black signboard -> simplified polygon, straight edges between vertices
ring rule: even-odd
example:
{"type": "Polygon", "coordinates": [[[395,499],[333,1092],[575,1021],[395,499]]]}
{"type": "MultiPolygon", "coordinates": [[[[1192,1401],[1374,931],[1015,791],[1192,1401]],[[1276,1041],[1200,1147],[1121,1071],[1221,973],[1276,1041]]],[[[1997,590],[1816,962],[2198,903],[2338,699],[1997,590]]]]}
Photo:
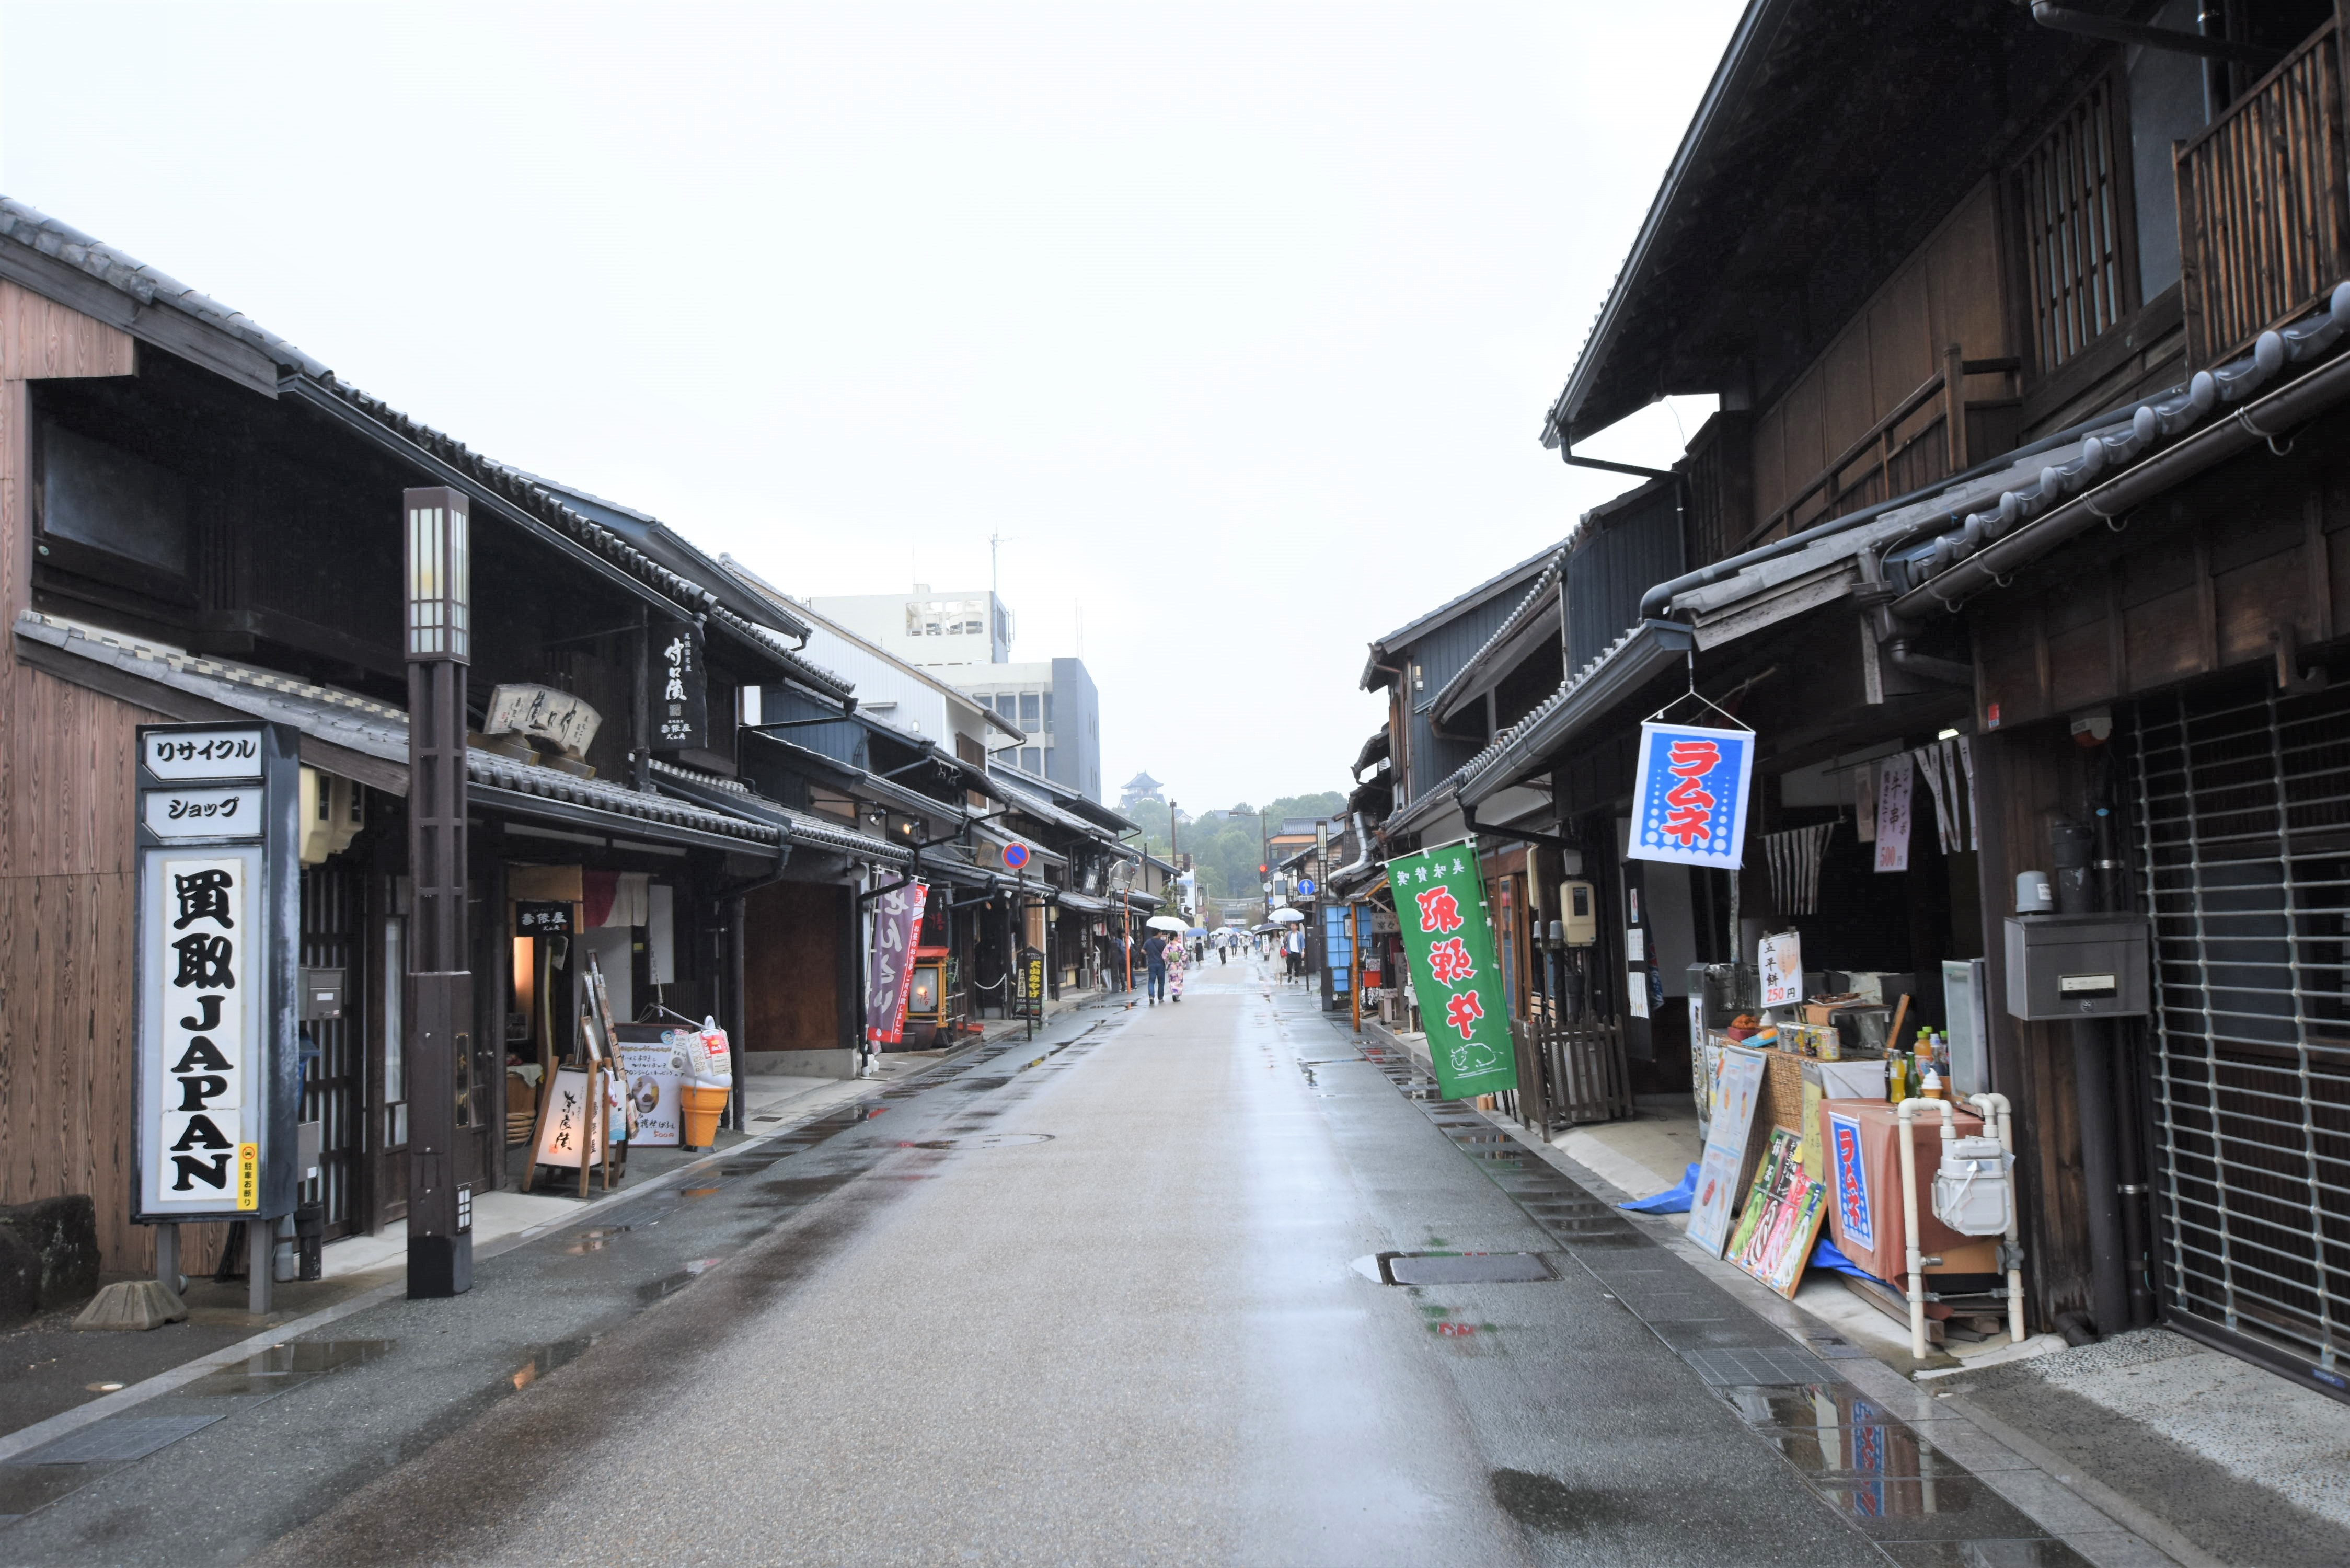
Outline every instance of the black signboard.
{"type": "Polygon", "coordinates": [[[515,907],[515,931],[517,936],[535,937],[573,934],[573,904],[561,900],[517,900],[515,907]]]}
{"type": "Polygon", "coordinates": [[[700,627],[691,621],[654,619],[648,628],[648,677],[651,692],[652,748],[658,752],[705,748],[707,742],[706,679],[700,627]]]}

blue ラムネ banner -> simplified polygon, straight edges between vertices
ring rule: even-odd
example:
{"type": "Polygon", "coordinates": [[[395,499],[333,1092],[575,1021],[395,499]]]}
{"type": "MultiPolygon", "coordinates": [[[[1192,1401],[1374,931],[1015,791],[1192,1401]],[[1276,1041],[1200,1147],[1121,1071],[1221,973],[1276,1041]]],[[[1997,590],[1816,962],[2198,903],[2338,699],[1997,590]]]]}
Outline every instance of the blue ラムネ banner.
{"type": "Polygon", "coordinates": [[[1725,868],[1740,867],[1750,792],[1753,732],[1652,722],[1642,725],[1635,786],[1636,816],[1628,857],[1725,868]]]}

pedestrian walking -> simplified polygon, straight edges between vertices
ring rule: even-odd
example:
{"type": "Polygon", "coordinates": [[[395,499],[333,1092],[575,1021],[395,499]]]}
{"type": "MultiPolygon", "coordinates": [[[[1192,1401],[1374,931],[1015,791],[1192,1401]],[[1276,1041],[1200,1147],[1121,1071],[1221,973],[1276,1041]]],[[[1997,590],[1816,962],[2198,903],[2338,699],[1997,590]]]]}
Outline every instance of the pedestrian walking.
{"type": "Polygon", "coordinates": [[[1167,995],[1170,1002],[1180,1002],[1185,980],[1190,965],[1190,956],[1187,943],[1178,936],[1166,943],[1164,978],[1167,995]]]}
{"type": "Polygon", "coordinates": [[[1165,995],[1168,980],[1167,952],[1170,945],[1165,936],[1154,930],[1142,946],[1148,965],[1149,1002],[1155,1006],[1165,995]]]}

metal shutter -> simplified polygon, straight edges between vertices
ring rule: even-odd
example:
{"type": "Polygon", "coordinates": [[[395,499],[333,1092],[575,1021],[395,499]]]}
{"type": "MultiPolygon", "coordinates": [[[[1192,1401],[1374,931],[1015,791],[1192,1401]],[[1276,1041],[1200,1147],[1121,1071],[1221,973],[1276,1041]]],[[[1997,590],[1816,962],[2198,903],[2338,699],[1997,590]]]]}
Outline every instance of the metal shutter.
{"type": "Polygon", "coordinates": [[[2236,681],[2141,703],[2135,765],[2144,898],[2154,920],[2156,995],[2149,1053],[2156,1162],[2156,1228],[2165,1305],[2291,1357],[2332,1369],[2350,1324],[2350,689],[2286,696],[2258,681],[2236,681]]]}

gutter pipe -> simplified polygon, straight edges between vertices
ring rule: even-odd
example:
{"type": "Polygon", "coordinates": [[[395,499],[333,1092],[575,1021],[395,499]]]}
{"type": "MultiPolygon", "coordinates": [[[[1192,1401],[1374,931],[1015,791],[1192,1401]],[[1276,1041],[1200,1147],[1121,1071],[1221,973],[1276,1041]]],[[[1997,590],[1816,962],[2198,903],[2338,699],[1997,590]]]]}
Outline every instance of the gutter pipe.
{"type": "Polygon", "coordinates": [[[2199,57],[2210,60],[2234,61],[2267,70],[2283,57],[2283,51],[2216,36],[2209,5],[2199,19],[2208,30],[2201,34],[2189,34],[2162,27],[2129,22],[2052,4],[2047,0],[2033,0],[2031,9],[2033,19],[2043,28],[2199,57]]]}
{"type": "Polygon", "coordinates": [[[1947,491],[2028,458],[2075,442],[2090,431],[2135,417],[2137,410],[2178,394],[2178,388],[2127,408],[2098,415],[2020,448],[1999,455],[1906,494],[1825,522],[1651,587],[1644,595],[1639,607],[1640,619],[1663,618],[1673,597],[1734,575],[1747,567],[1790,554],[1816,541],[1858,526],[1938,493],[1947,491]]]}

